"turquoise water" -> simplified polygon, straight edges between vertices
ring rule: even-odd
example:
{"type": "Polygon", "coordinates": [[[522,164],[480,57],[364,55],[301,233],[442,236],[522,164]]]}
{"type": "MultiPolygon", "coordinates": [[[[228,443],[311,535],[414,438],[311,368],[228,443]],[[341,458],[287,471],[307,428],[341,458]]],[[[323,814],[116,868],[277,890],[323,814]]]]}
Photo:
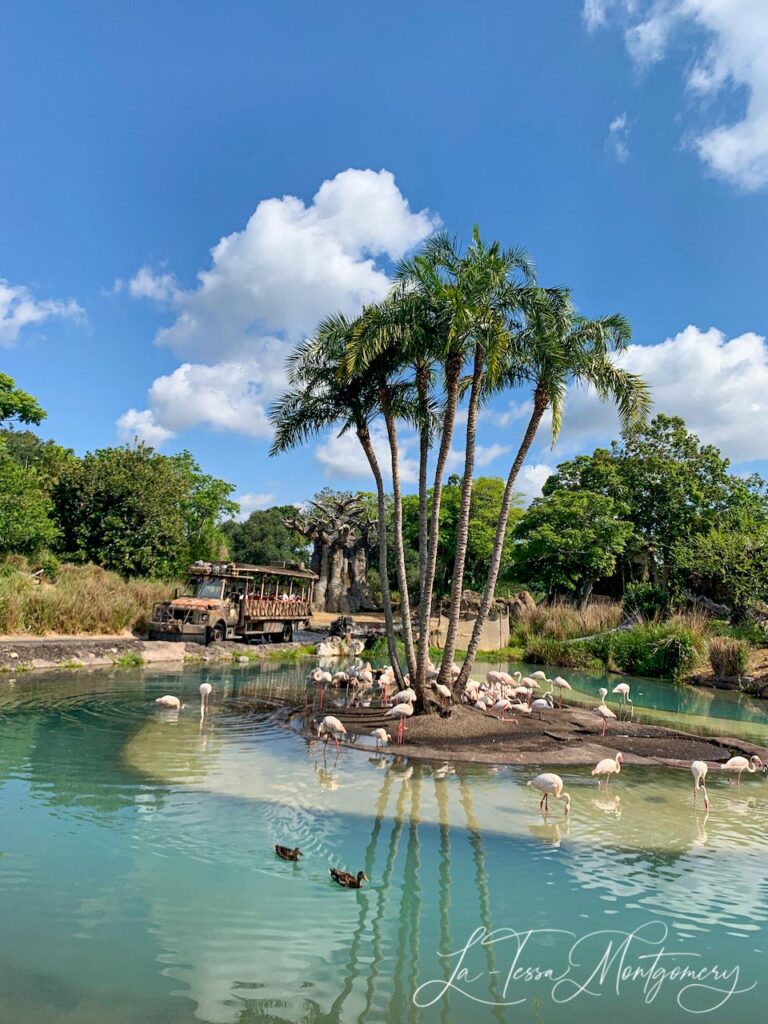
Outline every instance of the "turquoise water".
{"type": "MultiPolygon", "coordinates": [[[[484,1021],[562,1022],[588,1014],[591,1022],[688,1021],[692,1010],[707,1010],[705,1021],[764,1018],[768,903],[768,784],[764,775],[746,776],[740,789],[710,772],[710,812],[694,807],[688,773],[629,767],[604,791],[584,769],[560,770],[573,801],[572,816],[539,814],[537,797],[524,783],[536,770],[411,763],[358,750],[327,751],[295,732],[286,707],[302,693],[306,664],[269,664],[255,669],[165,673],[145,670],[0,680],[0,1016],[1,1024],[251,1024],[283,1021],[460,1024],[484,1021]],[[619,947],[628,932],[624,969],[649,968],[642,954],[667,952],[656,964],[729,972],[724,979],[701,978],[698,989],[666,976],[643,991],[643,979],[617,981],[617,959],[595,974],[610,942],[619,947]],[[340,891],[328,879],[328,866],[367,871],[371,884],[359,891],[340,891]],[[162,693],[176,693],[191,704],[178,714],[157,711],[152,700],[162,693]],[[215,685],[210,715],[201,723],[196,689],[204,678],[215,685]],[[297,866],[275,859],[275,842],[301,846],[306,856],[297,866]]],[[[763,710],[719,693],[706,705],[691,704],[694,720],[707,710],[766,735],[763,710]]],[[[653,703],[686,697],[677,690],[635,679],[632,696],[653,703]]],[[[598,677],[578,677],[586,699],[597,691],[598,677]]]]}

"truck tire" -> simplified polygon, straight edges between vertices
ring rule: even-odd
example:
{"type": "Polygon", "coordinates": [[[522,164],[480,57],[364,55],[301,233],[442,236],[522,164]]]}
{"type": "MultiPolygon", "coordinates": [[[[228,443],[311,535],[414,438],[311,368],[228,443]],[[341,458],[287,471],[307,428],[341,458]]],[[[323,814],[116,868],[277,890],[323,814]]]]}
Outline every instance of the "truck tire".
{"type": "Polygon", "coordinates": [[[226,626],[223,622],[219,622],[208,629],[208,635],[207,642],[208,644],[223,641],[226,637],[226,626]]]}

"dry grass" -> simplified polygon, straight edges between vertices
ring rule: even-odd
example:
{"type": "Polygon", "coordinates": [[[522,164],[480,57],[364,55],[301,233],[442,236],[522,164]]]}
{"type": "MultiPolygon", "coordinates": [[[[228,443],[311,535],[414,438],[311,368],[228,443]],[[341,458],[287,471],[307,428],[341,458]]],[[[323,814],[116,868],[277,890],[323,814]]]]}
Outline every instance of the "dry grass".
{"type": "Polygon", "coordinates": [[[556,640],[570,640],[602,633],[615,628],[620,625],[624,618],[623,608],[620,602],[591,602],[583,610],[564,602],[535,608],[523,612],[514,628],[515,635],[524,645],[535,638],[544,638],[556,640]]]}
{"type": "Polygon", "coordinates": [[[173,585],[157,581],[123,580],[120,576],[91,565],[82,566],[62,565],[54,582],[35,582],[26,567],[14,560],[0,566],[0,633],[43,635],[50,633],[65,634],[115,634],[127,630],[145,631],[153,602],[168,598],[173,585]]]}
{"type": "Polygon", "coordinates": [[[715,636],[709,641],[709,659],[714,675],[719,678],[742,676],[747,672],[749,663],[750,649],[746,641],[729,637],[715,636]]]}

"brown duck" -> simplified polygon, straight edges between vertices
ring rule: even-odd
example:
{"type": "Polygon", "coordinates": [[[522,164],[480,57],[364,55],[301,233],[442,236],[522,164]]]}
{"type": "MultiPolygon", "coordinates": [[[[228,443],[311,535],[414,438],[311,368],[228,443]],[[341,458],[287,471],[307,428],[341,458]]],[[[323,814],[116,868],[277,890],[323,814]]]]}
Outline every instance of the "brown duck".
{"type": "Polygon", "coordinates": [[[359,871],[356,875],[334,868],[330,868],[330,875],[335,882],[342,887],[347,888],[357,889],[361,888],[363,881],[368,882],[369,880],[363,871],[359,871]]]}
{"type": "Polygon", "coordinates": [[[275,853],[282,859],[288,861],[298,861],[302,855],[302,851],[298,848],[290,848],[285,846],[279,845],[275,845],[275,853]]]}

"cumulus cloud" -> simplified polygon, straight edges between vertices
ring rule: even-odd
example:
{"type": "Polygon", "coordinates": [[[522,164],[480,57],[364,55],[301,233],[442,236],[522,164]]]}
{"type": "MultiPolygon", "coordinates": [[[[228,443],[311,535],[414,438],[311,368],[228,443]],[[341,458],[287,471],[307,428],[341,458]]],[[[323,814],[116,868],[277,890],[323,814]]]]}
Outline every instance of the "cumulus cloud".
{"type": "Polygon", "coordinates": [[[611,121],[608,132],[607,143],[609,149],[621,163],[625,163],[628,159],[630,154],[629,147],[629,124],[626,112],[622,113],[611,121]]]}
{"type": "MultiPolygon", "coordinates": [[[[325,479],[351,479],[372,477],[368,461],[357,438],[353,432],[348,432],[340,436],[331,436],[316,446],[314,453],[316,460],[323,466],[325,479]]],[[[412,437],[406,435],[399,437],[400,460],[399,465],[402,484],[415,484],[418,480],[418,460],[408,455],[413,441],[412,437]]],[[[374,423],[371,429],[371,439],[383,476],[391,479],[390,452],[385,429],[381,423],[374,423]]]]}
{"type": "Polygon", "coordinates": [[[242,521],[246,519],[253,511],[263,509],[273,503],[274,499],[274,495],[270,493],[248,493],[234,497],[234,501],[238,503],[240,507],[240,511],[236,517],[237,520],[242,521]]]}
{"type": "MultiPolygon", "coordinates": [[[[494,443],[489,445],[476,445],[475,454],[475,468],[484,468],[501,456],[511,451],[511,446],[494,443]]],[[[463,472],[465,456],[465,452],[451,449],[446,460],[446,466],[449,471],[458,470],[463,472]]]]}
{"type": "MultiPolygon", "coordinates": [[[[705,442],[714,444],[735,463],[745,463],[766,457],[764,439],[758,425],[768,416],[768,347],[764,338],[752,332],[730,339],[717,329],[702,330],[692,324],[673,337],[654,345],[633,345],[617,360],[627,369],[642,375],[651,386],[656,411],[683,417],[688,427],[705,442]]],[[[563,455],[618,436],[618,422],[613,406],[600,402],[591,389],[573,388],[567,398],[562,440],[558,442],[557,453],[563,455]]]]}
{"type": "Polygon", "coordinates": [[[350,169],[323,183],[309,204],[291,195],[260,201],[244,229],[222,238],[211,251],[211,265],[199,273],[196,288],[183,290],[172,273],[142,268],[126,286],[131,295],[170,303],[176,312],[175,322],[159,331],[155,340],[192,360],[167,377],[158,379],[149,391],[149,410],[154,422],[174,433],[195,422],[267,437],[267,404],[282,389],[285,356],[292,345],[311,331],[322,317],[337,310],[353,316],[366,302],[380,300],[391,283],[380,261],[398,259],[434,230],[440,221],[428,211],[413,212],[390,172],[350,169]],[[202,402],[204,388],[214,388],[216,399],[202,402]]]}
{"type": "Polygon", "coordinates": [[[665,59],[671,38],[687,30],[692,59],[687,71],[685,83],[690,94],[706,100],[727,90],[743,90],[746,98],[742,116],[728,124],[718,124],[693,133],[691,144],[703,162],[718,176],[744,189],[755,190],[768,184],[768,23],[765,0],[585,0],[583,11],[586,25],[593,30],[607,24],[611,11],[621,12],[628,51],[637,64],[648,65],[665,59]],[[698,46],[702,32],[707,42],[702,51],[698,46]]]}
{"type": "Polygon", "coordinates": [[[59,318],[80,319],[84,317],[84,311],[74,299],[63,301],[51,299],[37,300],[28,288],[22,285],[14,285],[0,277],[0,346],[9,347],[16,343],[23,329],[31,325],[38,324],[50,318],[59,318]]]}
{"type": "Polygon", "coordinates": [[[554,471],[553,467],[544,463],[524,464],[516,483],[516,492],[522,495],[526,507],[535,498],[541,496],[543,486],[548,478],[554,471]]]}
{"type": "Polygon", "coordinates": [[[173,436],[173,432],[158,424],[150,410],[142,410],[130,409],[120,417],[117,422],[118,434],[125,443],[141,442],[156,447],[173,436]]]}

